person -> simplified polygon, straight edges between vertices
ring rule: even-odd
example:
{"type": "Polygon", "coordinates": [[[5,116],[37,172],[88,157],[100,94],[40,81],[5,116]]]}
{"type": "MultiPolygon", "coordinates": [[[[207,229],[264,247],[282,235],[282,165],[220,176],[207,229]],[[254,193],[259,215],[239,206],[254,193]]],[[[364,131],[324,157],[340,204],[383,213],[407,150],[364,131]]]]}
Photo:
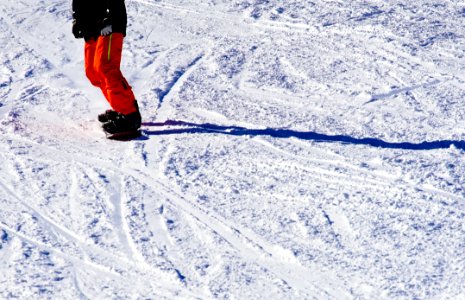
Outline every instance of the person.
{"type": "Polygon", "coordinates": [[[141,116],[138,105],[131,87],[121,72],[120,67],[124,39],[126,35],[127,19],[127,14],[124,0],[72,0],[73,23],[72,32],[76,38],[84,38],[85,73],[91,84],[101,89],[111,108],[98,115],[98,120],[102,123],[102,127],[108,134],[115,134],[130,131],[137,131],[141,125],[141,116]]]}

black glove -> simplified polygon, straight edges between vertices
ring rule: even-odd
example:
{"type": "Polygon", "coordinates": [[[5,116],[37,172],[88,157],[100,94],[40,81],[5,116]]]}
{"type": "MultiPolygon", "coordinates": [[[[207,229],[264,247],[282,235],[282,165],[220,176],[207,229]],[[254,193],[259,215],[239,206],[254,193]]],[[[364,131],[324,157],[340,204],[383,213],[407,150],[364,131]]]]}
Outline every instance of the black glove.
{"type": "Polygon", "coordinates": [[[76,21],[77,20],[73,20],[72,31],[72,32],[76,39],[82,38],[84,37],[84,33],[83,33],[82,29],[76,21]]]}

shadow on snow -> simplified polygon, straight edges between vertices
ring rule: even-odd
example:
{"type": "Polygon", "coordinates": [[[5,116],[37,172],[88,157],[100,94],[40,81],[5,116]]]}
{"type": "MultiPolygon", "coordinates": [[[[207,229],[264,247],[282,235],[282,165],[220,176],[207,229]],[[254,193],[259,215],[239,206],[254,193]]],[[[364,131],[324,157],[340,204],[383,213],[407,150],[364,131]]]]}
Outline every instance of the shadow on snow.
{"type": "Polygon", "coordinates": [[[142,125],[148,127],[183,126],[183,128],[174,128],[158,130],[144,130],[146,135],[169,135],[186,133],[197,134],[213,133],[236,136],[270,136],[276,138],[288,138],[292,137],[304,140],[309,140],[317,142],[337,142],[358,145],[365,145],[382,148],[393,149],[418,150],[423,150],[446,149],[454,146],[459,149],[465,150],[465,141],[451,140],[428,141],[419,143],[401,142],[387,142],[380,139],[372,138],[357,138],[341,135],[328,135],[309,131],[309,132],[298,131],[286,129],[275,129],[271,128],[263,129],[250,129],[242,127],[232,126],[224,126],[206,123],[204,124],[199,124],[181,121],[172,120],[168,120],[162,123],[150,122],[143,123],[142,125]]]}

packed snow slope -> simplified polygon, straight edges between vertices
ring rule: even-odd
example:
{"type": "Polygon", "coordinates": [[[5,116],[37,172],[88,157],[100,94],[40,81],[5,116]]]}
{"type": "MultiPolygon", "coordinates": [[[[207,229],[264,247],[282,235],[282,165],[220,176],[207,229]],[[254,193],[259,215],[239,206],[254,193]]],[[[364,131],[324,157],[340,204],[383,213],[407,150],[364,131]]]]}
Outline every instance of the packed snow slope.
{"type": "Polygon", "coordinates": [[[465,4],[459,1],[427,0],[350,1],[208,0],[126,0],[129,22],[122,63],[123,72],[135,90],[144,119],[144,138],[128,142],[107,141],[95,116],[109,107],[101,94],[86,79],[83,70],[83,42],[71,36],[71,0],[0,0],[0,299],[465,299],[465,39],[465,4]]]}

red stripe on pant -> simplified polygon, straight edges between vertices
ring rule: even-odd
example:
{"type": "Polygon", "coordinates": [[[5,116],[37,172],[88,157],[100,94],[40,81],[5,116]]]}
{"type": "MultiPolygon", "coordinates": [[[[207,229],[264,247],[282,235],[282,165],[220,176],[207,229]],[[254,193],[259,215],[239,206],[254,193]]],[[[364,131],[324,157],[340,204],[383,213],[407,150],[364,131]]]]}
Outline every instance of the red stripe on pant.
{"type": "Polygon", "coordinates": [[[106,99],[109,103],[112,109],[123,114],[129,114],[138,111],[134,103],[135,97],[130,86],[121,72],[120,68],[124,36],[120,33],[114,33],[107,36],[101,36],[96,40],[90,40],[85,42],[85,71],[87,77],[93,85],[101,89],[106,99]]]}

